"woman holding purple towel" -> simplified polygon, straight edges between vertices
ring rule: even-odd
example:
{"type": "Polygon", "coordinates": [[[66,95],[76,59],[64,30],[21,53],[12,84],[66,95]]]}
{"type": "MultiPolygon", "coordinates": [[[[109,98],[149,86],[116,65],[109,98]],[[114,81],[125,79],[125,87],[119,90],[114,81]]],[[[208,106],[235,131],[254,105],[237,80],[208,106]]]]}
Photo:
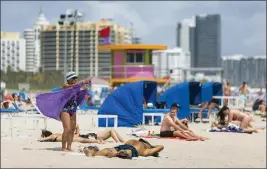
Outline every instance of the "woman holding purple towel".
{"type": "MultiPolygon", "coordinates": [[[[78,107],[79,103],[77,103],[77,94],[73,96],[72,96],[65,105],[61,113],[60,118],[62,122],[64,131],[63,130],[62,139],[62,151],[71,151],[71,145],[73,141],[74,133],[76,126],[76,115],[77,105],[78,107]],[[67,148],[66,146],[67,143],[67,148]]],[[[79,84],[88,84],[89,82],[89,80],[84,80],[77,82],[77,79],[78,77],[75,72],[70,72],[66,74],[66,77],[67,83],[63,85],[64,90],[65,89],[73,86],[79,84]]]]}

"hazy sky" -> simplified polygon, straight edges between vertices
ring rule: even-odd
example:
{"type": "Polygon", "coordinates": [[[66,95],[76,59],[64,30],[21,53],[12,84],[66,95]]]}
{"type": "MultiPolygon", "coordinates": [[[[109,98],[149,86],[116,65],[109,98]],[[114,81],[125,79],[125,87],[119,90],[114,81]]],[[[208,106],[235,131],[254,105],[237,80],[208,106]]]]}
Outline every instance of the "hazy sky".
{"type": "Polygon", "coordinates": [[[134,22],[135,34],[142,38],[142,43],[161,44],[169,45],[167,47],[174,47],[176,42],[176,25],[178,21],[186,18],[190,18],[194,15],[201,14],[221,14],[222,21],[222,55],[242,54],[247,55],[266,55],[266,2],[248,1],[217,2],[213,1],[188,2],[170,1],[166,2],[160,1],[149,2],[139,1],[132,2],[124,1],[72,1],[27,1],[1,1],[1,31],[22,32],[26,28],[31,28],[37,17],[41,6],[46,16],[49,21],[54,21],[59,17],[60,13],[64,13],[68,9],[78,9],[84,12],[86,19],[96,21],[102,18],[113,18],[116,23],[126,26],[128,26],[130,22],[134,22]]]}

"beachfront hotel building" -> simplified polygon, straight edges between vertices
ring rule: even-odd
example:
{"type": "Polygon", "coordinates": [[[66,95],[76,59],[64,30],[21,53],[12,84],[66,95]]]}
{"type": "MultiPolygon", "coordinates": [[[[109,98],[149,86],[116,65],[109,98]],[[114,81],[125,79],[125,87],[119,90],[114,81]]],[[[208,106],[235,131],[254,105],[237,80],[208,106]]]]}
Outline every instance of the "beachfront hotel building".
{"type": "Polygon", "coordinates": [[[171,79],[172,77],[174,81],[183,81],[185,75],[183,74],[183,70],[188,69],[192,66],[189,65],[191,64],[190,59],[190,53],[185,51],[184,52],[182,48],[177,47],[172,49],[162,50],[153,51],[152,62],[154,66],[155,76],[161,78],[171,76],[171,79]]]}
{"type": "Polygon", "coordinates": [[[41,45],[41,55],[42,71],[63,71],[64,67],[65,42],[65,38],[67,38],[67,57],[68,71],[74,71],[81,76],[96,76],[102,78],[111,78],[111,70],[110,66],[111,62],[111,51],[99,51],[98,48],[99,45],[104,45],[104,39],[100,36],[99,31],[108,26],[110,27],[110,44],[128,44],[132,43],[131,30],[130,28],[127,28],[114,23],[111,19],[102,19],[97,22],[89,22],[77,23],[76,26],[62,25],[64,26],[56,25],[45,25],[41,27],[40,35],[41,45]],[[64,34],[67,33],[67,36],[64,34]]]}
{"type": "Polygon", "coordinates": [[[40,29],[41,25],[49,25],[49,21],[46,18],[42,10],[41,8],[38,16],[37,19],[32,28],[24,30],[24,38],[26,42],[26,71],[29,72],[39,72],[40,66],[41,68],[40,61],[40,29]]]}
{"type": "Polygon", "coordinates": [[[266,56],[254,56],[250,57],[242,55],[234,55],[230,56],[226,56],[222,57],[223,62],[222,63],[224,71],[224,78],[229,80],[231,85],[234,86],[240,86],[243,82],[247,82],[250,87],[265,87],[266,79],[266,56]]]}
{"type": "Polygon", "coordinates": [[[10,66],[12,71],[17,71],[15,72],[21,71],[25,71],[26,67],[25,62],[25,40],[20,38],[20,34],[19,33],[9,32],[1,32],[1,71],[2,71],[6,72],[8,67],[9,66],[10,66]]]}
{"type": "Polygon", "coordinates": [[[191,55],[191,68],[214,68],[221,67],[221,18],[219,14],[215,14],[213,15],[198,15],[191,19],[187,19],[183,20],[177,24],[176,33],[176,46],[182,48],[185,52],[189,51],[191,55]]]}
{"type": "Polygon", "coordinates": [[[138,44],[124,44],[120,45],[101,45],[97,47],[101,51],[111,51],[111,60],[110,64],[111,70],[111,77],[108,81],[114,84],[132,82],[142,80],[149,80],[156,81],[159,83],[166,83],[169,79],[159,78],[155,76],[155,66],[153,65],[152,56],[153,51],[160,50],[166,50],[168,46],[160,45],[138,44]]]}

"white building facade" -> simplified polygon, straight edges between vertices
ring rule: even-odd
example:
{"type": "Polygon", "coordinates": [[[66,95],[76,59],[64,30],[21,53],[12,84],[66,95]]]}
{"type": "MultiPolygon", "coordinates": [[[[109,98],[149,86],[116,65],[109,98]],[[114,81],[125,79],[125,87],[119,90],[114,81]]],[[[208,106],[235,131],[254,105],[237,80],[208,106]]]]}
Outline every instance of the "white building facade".
{"type": "Polygon", "coordinates": [[[40,67],[41,67],[40,62],[41,64],[40,53],[40,40],[39,35],[40,37],[40,31],[41,25],[48,25],[49,23],[46,18],[42,10],[43,9],[41,9],[38,17],[35,23],[31,29],[25,29],[24,32],[24,36],[26,43],[26,71],[29,72],[38,72],[40,67]]]}
{"type": "Polygon", "coordinates": [[[181,81],[184,79],[184,75],[182,71],[182,69],[189,69],[190,67],[190,54],[189,52],[185,52],[180,48],[174,48],[172,49],[156,51],[153,51],[152,60],[152,62],[155,68],[154,67],[155,72],[155,76],[159,78],[163,78],[164,77],[169,76],[176,81],[181,81]]]}
{"type": "Polygon", "coordinates": [[[5,72],[7,71],[8,66],[10,66],[12,71],[17,71],[15,72],[21,71],[25,71],[26,67],[25,62],[25,40],[19,38],[19,33],[9,33],[9,35],[13,34],[17,34],[18,35],[17,37],[11,36],[2,36],[2,31],[1,34],[1,70],[5,72]]]}

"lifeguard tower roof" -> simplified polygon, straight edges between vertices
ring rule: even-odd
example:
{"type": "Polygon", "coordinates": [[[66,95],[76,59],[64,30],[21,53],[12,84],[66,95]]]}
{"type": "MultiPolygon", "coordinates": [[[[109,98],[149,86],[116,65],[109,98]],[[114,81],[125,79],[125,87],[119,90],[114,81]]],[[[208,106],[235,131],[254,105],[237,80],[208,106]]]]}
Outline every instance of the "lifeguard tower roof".
{"type": "Polygon", "coordinates": [[[149,44],[120,44],[116,45],[102,45],[98,46],[98,49],[101,50],[128,50],[135,49],[152,50],[166,50],[167,48],[167,46],[163,45],[157,45],[153,44],[155,45],[149,44]]]}

